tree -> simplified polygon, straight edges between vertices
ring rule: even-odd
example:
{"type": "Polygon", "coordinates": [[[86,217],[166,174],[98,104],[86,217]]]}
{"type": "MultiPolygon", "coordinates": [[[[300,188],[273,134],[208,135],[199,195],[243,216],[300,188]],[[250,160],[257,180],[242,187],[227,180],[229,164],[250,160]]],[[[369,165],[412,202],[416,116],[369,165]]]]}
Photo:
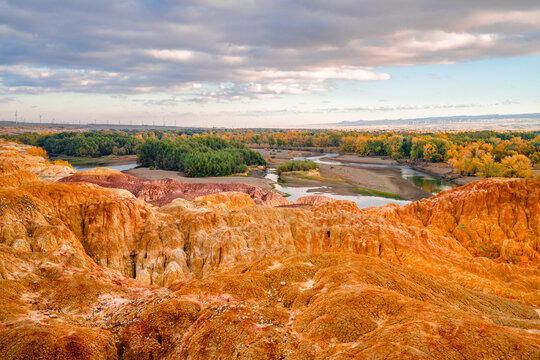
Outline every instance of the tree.
{"type": "Polygon", "coordinates": [[[475,175],[482,178],[486,178],[499,176],[500,172],[500,164],[496,162],[491,154],[483,154],[478,162],[478,171],[475,175]]]}
{"type": "Polygon", "coordinates": [[[411,159],[415,160],[418,159],[422,159],[424,155],[424,148],[426,144],[426,141],[422,139],[417,138],[413,138],[412,143],[411,152],[411,159]]]}
{"type": "Polygon", "coordinates": [[[527,178],[532,177],[531,170],[531,163],[529,159],[524,155],[519,154],[515,155],[506,157],[502,160],[501,165],[502,169],[501,174],[503,177],[522,178],[527,178]]]}
{"type": "Polygon", "coordinates": [[[427,144],[424,146],[423,153],[423,159],[426,161],[433,161],[434,157],[436,157],[436,155],[438,155],[435,147],[431,144],[427,144]]]}
{"type": "Polygon", "coordinates": [[[394,135],[386,139],[385,144],[385,148],[387,155],[389,155],[394,159],[400,159],[404,157],[403,147],[404,141],[404,140],[403,136],[398,135],[394,135]]]}

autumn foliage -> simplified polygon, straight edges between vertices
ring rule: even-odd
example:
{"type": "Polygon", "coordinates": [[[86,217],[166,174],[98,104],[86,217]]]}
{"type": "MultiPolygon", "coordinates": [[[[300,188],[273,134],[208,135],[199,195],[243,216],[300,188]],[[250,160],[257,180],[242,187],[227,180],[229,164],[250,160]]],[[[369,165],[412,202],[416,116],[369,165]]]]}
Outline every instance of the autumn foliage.
{"type": "MultiPolygon", "coordinates": [[[[247,146],[292,149],[313,149],[353,153],[363,156],[383,156],[398,160],[408,160],[416,162],[447,163],[453,166],[458,174],[479,176],[485,178],[498,176],[507,177],[530,177],[532,165],[540,164],[540,131],[505,132],[483,131],[443,132],[425,133],[410,131],[354,131],[322,130],[247,129],[180,129],[176,131],[131,131],[43,134],[30,133],[9,136],[9,140],[18,141],[35,146],[43,146],[48,152],[79,156],[96,156],[112,154],[131,154],[144,152],[143,144],[156,141],[173,143],[198,142],[210,136],[215,139],[223,140],[231,144],[242,144],[247,146]]],[[[197,164],[207,162],[228,163],[225,158],[213,159],[204,159],[200,156],[192,163],[197,164]]],[[[177,165],[162,167],[172,169],[177,165]]],[[[165,157],[178,158],[175,154],[165,157]]],[[[173,163],[180,164],[181,160],[173,163]]]]}
{"type": "Polygon", "coordinates": [[[28,148],[27,153],[30,155],[35,156],[39,156],[44,158],[47,159],[47,153],[43,148],[39,147],[34,147],[29,149],[28,148]]]}

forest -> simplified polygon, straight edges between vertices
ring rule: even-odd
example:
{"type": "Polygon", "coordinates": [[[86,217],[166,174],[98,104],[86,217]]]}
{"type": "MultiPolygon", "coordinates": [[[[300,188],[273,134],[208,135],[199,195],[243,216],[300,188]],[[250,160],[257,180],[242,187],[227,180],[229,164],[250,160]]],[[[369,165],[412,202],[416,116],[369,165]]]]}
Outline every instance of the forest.
{"type": "Polygon", "coordinates": [[[440,132],[435,133],[378,131],[374,132],[317,130],[313,131],[300,130],[296,131],[271,130],[258,132],[247,130],[243,132],[224,132],[222,136],[232,141],[240,141],[256,146],[260,145],[276,148],[330,149],[334,151],[357,154],[361,156],[383,156],[398,160],[433,163],[442,162],[452,165],[457,173],[463,175],[475,175],[483,178],[500,176],[505,177],[532,177],[531,169],[540,163],[540,131],[506,132],[486,131],[440,132]]]}
{"type": "Polygon", "coordinates": [[[264,159],[250,151],[248,147],[337,151],[365,156],[381,156],[404,161],[436,163],[446,163],[454,167],[458,174],[484,177],[532,177],[531,168],[540,166],[540,131],[478,131],[444,132],[383,131],[292,130],[277,129],[180,129],[176,131],[162,131],[158,130],[144,131],[129,130],[121,131],[65,132],[49,134],[26,133],[17,135],[3,135],[6,139],[42,147],[50,154],[59,154],[84,157],[96,157],[106,155],[138,154],[140,165],[163,169],[184,171],[189,176],[207,176],[243,172],[247,166],[264,164],[264,159]]]}
{"type": "Polygon", "coordinates": [[[187,139],[180,138],[175,140],[163,139],[151,139],[146,141],[140,146],[137,159],[139,166],[184,172],[186,176],[194,177],[223,176],[246,172],[249,166],[267,165],[265,159],[258,153],[251,150],[239,142],[230,142],[216,136],[203,136],[191,137],[187,139]]]}
{"type": "Polygon", "coordinates": [[[102,132],[64,132],[49,134],[27,133],[18,135],[2,136],[8,140],[16,141],[43,148],[50,155],[63,155],[79,157],[97,157],[109,155],[132,155],[136,154],[139,147],[142,143],[142,140],[135,136],[122,132],[100,131],[102,132]]]}

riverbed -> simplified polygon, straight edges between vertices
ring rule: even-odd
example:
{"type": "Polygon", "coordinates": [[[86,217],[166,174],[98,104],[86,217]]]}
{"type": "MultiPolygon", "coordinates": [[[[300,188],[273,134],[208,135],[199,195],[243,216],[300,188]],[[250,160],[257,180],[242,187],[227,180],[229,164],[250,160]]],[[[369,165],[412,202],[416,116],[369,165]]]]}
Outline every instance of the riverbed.
{"type": "Polygon", "coordinates": [[[288,195],[287,199],[296,203],[297,199],[301,197],[315,195],[322,195],[331,197],[340,200],[347,200],[355,202],[360,209],[375,206],[383,206],[392,203],[403,205],[410,203],[410,201],[394,199],[376,196],[369,196],[357,194],[355,195],[346,195],[337,193],[336,188],[331,186],[291,186],[279,182],[279,176],[276,171],[276,169],[269,169],[265,178],[274,182],[274,189],[283,194],[288,195]]]}
{"type": "MultiPolygon", "coordinates": [[[[347,179],[346,184],[337,182],[307,181],[300,180],[281,182],[274,166],[269,168],[264,178],[251,176],[247,177],[195,178],[186,178],[176,171],[150,170],[146,168],[137,168],[137,164],[133,162],[118,164],[113,163],[109,164],[87,162],[80,165],[73,165],[76,170],[83,171],[102,166],[121,171],[140,177],[152,179],[170,177],[186,182],[217,183],[247,183],[259,186],[267,191],[271,188],[287,196],[289,200],[296,202],[298,198],[311,195],[325,195],[336,199],[353,201],[361,208],[386,205],[391,203],[405,205],[418,198],[427,197],[456,186],[406,166],[389,163],[368,163],[334,160],[340,154],[323,154],[312,156],[296,156],[292,159],[301,160],[308,159],[317,163],[322,170],[343,176],[351,175],[351,179],[347,179]],[[364,184],[369,179],[381,184],[385,181],[392,183],[394,187],[402,190],[407,187],[418,192],[412,194],[413,198],[405,199],[397,199],[393,197],[363,195],[358,193],[358,184],[364,184]],[[384,178],[376,178],[382,174],[384,178]]],[[[365,187],[375,189],[377,186],[365,187]]]]}
{"type": "Polygon", "coordinates": [[[401,194],[416,190],[416,194],[409,194],[415,197],[428,197],[439,192],[452,188],[454,185],[406,166],[381,161],[365,163],[356,161],[352,162],[335,160],[340,154],[328,154],[305,156],[294,156],[293,160],[311,160],[318,164],[322,173],[338,175],[346,178],[347,183],[296,180],[290,181],[288,177],[284,183],[274,169],[269,169],[266,178],[274,182],[275,190],[289,195],[288,199],[295,202],[299,197],[313,195],[326,195],[341,200],[349,200],[355,202],[359,208],[365,208],[373,206],[382,206],[392,203],[402,205],[410,203],[412,199],[397,199],[392,196],[371,196],[359,194],[357,184],[366,184],[366,179],[361,177],[379,178],[374,180],[381,183],[386,181],[403,191],[406,186],[409,191],[401,194]],[[402,180],[396,179],[397,174],[401,175],[402,180]]]}
{"type": "Polygon", "coordinates": [[[295,157],[294,160],[311,160],[318,164],[323,164],[337,166],[347,166],[369,168],[393,168],[401,170],[401,177],[407,180],[416,186],[432,194],[436,194],[440,192],[454,188],[456,185],[441,178],[438,178],[403,165],[370,162],[366,163],[361,162],[333,161],[332,159],[340,155],[336,153],[330,153],[332,154],[327,154],[305,157],[295,157]]]}

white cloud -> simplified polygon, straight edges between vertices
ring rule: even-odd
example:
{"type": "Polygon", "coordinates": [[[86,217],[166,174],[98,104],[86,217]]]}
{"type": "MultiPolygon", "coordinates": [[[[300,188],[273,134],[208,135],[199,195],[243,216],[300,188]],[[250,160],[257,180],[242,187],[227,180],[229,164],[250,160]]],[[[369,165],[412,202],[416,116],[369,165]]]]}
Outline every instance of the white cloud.
{"type": "Polygon", "coordinates": [[[194,55],[193,51],[185,50],[157,50],[149,50],[148,53],[152,56],[157,59],[165,60],[169,60],[182,62],[187,61],[192,59],[194,55]]]}
{"type": "Polygon", "coordinates": [[[265,80],[285,82],[284,83],[301,81],[322,82],[328,80],[345,80],[370,81],[389,80],[391,75],[384,73],[377,73],[363,68],[345,67],[329,67],[310,70],[294,71],[283,71],[276,69],[265,69],[261,70],[249,69],[240,69],[236,71],[237,80],[247,82],[255,82],[265,80]]]}
{"type": "Polygon", "coordinates": [[[481,11],[469,15],[462,20],[457,21],[456,26],[464,31],[480,27],[484,27],[492,25],[509,24],[518,24],[531,26],[531,29],[540,29],[540,10],[526,11],[500,11],[487,10],[481,11]]]}
{"type": "Polygon", "coordinates": [[[390,80],[390,75],[376,69],[382,66],[455,63],[463,60],[540,54],[540,5],[539,1],[465,0],[429,0],[345,1],[301,0],[297,1],[271,0],[264,2],[245,0],[226,1],[204,0],[171,1],[156,3],[134,0],[129,3],[99,0],[91,2],[77,2],[28,0],[2,3],[0,15],[0,35],[3,43],[0,49],[0,85],[18,92],[62,91],[128,93],[142,91],[185,91],[187,95],[206,96],[214,100],[224,95],[234,99],[250,96],[265,97],[288,94],[300,94],[328,91],[333,80],[370,81],[390,80]],[[218,84],[233,81],[234,89],[210,91],[192,88],[190,84],[218,84]]]}

